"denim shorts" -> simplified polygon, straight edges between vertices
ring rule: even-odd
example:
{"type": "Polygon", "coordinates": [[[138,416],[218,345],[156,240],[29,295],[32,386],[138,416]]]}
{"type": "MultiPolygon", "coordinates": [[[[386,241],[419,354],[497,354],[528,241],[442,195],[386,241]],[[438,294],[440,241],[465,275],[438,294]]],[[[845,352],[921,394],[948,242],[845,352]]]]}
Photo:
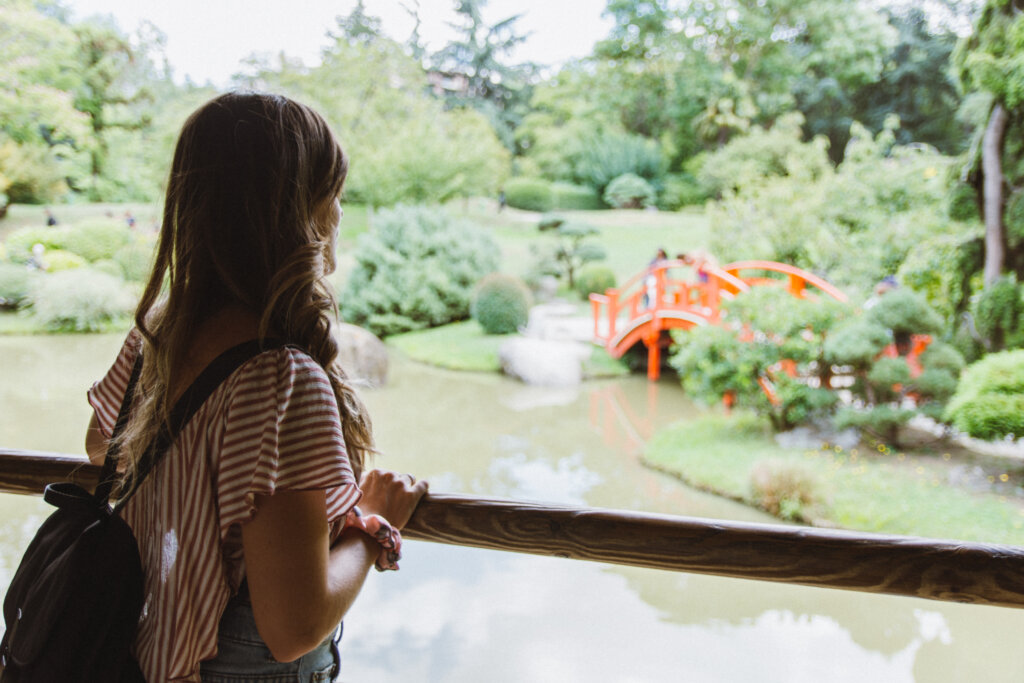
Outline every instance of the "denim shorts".
{"type": "Polygon", "coordinates": [[[341,624],[335,634],[327,638],[315,649],[292,662],[283,663],[275,660],[256,629],[247,586],[244,582],[238,593],[229,602],[218,626],[218,654],[212,659],[201,662],[200,669],[201,678],[204,683],[240,683],[246,681],[265,683],[317,683],[334,681],[338,674],[340,662],[338,647],[342,631],[341,624]]]}

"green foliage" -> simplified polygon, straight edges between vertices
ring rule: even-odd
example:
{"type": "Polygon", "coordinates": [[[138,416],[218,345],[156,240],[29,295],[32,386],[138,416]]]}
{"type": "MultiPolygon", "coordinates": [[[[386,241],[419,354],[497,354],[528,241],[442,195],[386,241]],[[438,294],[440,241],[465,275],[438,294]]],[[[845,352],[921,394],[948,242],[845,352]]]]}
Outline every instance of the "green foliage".
{"type": "Polygon", "coordinates": [[[606,134],[585,141],[575,161],[573,176],[578,183],[593,187],[602,197],[608,185],[616,178],[626,174],[633,174],[651,180],[661,175],[664,168],[664,162],[660,148],[655,142],[641,136],[625,134],[606,134]]]}
{"type": "Polygon", "coordinates": [[[593,188],[562,182],[555,182],[551,184],[552,202],[552,208],[559,210],[597,210],[605,208],[605,204],[601,200],[597,193],[593,188]]]}
{"type": "Polygon", "coordinates": [[[549,274],[558,277],[566,276],[569,289],[576,289],[576,272],[588,262],[603,260],[607,254],[603,247],[588,240],[601,232],[595,227],[581,222],[562,222],[554,229],[541,229],[556,238],[556,243],[549,245],[530,245],[535,263],[534,270],[541,274],[549,274]]]}
{"type": "Polygon", "coordinates": [[[680,209],[686,206],[701,205],[707,200],[708,196],[695,177],[688,173],[666,175],[662,181],[662,185],[657,204],[659,209],[672,211],[680,209]]]}
{"type": "Polygon", "coordinates": [[[36,272],[31,270],[22,265],[9,263],[0,263],[0,309],[17,309],[28,299],[35,279],[40,275],[36,272]]]}
{"type": "Polygon", "coordinates": [[[17,263],[29,263],[33,255],[32,250],[35,244],[42,244],[48,250],[65,249],[69,229],[63,226],[59,227],[26,227],[15,230],[7,237],[5,244],[9,259],[17,263]]]}
{"type": "Polygon", "coordinates": [[[563,216],[556,214],[543,214],[538,221],[538,229],[542,232],[557,229],[567,221],[563,216]]]}
{"type": "Polygon", "coordinates": [[[470,310],[472,318],[477,321],[487,334],[506,334],[515,333],[527,323],[531,301],[531,295],[525,284],[517,277],[500,273],[491,273],[483,278],[474,289],[470,310]]]}
{"type": "Polygon", "coordinates": [[[911,247],[897,273],[898,280],[906,286],[924,295],[927,301],[943,319],[949,321],[966,307],[970,291],[970,276],[980,268],[981,262],[976,238],[950,234],[930,237],[911,247]]]}
{"type": "Polygon", "coordinates": [[[943,370],[947,372],[952,376],[958,376],[965,366],[965,360],[962,354],[953,346],[939,341],[932,341],[920,357],[921,363],[926,370],[930,369],[943,370]]]}
{"type": "Polygon", "coordinates": [[[957,181],[951,186],[947,197],[947,211],[951,219],[958,221],[979,221],[981,218],[979,209],[977,192],[974,187],[966,183],[957,181]]]}
{"type": "Polygon", "coordinates": [[[89,332],[100,331],[111,322],[130,315],[135,305],[135,297],[126,287],[122,280],[86,267],[82,267],[39,278],[31,296],[33,317],[42,325],[55,331],[72,332],[89,332]]]}
{"type": "Polygon", "coordinates": [[[506,200],[509,206],[523,210],[536,211],[548,211],[554,208],[554,197],[551,184],[543,179],[520,177],[510,179],[505,183],[506,200]]]}
{"type": "Polygon", "coordinates": [[[956,392],[946,408],[945,417],[959,429],[974,437],[984,439],[994,439],[1009,435],[1024,436],[1024,350],[993,353],[966,368],[956,392]]]}
{"type": "Polygon", "coordinates": [[[925,368],[921,374],[910,382],[910,390],[924,397],[935,399],[941,402],[950,398],[955,392],[958,385],[957,377],[947,369],[933,368],[925,368]]]}
{"type": "Polygon", "coordinates": [[[899,388],[907,384],[911,377],[909,368],[905,359],[900,357],[884,357],[877,360],[868,372],[867,379],[871,384],[874,391],[873,398],[877,400],[890,401],[897,397],[899,388]]]}
{"type": "Polygon", "coordinates": [[[1024,307],[1021,297],[1021,288],[1014,276],[1010,275],[999,279],[984,289],[973,307],[973,314],[977,330],[988,342],[988,347],[995,351],[1017,347],[1024,343],[1024,335],[1021,330],[1022,314],[1024,307]]]}
{"type": "Polygon", "coordinates": [[[86,265],[87,261],[79,255],[71,251],[59,249],[46,251],[43,257],[43,262],[47,271],[52,273],[79,268],[86,265]]]}
{"type": "Polygon", "coordinates": [[[803,118],[798,112],[784,116],[770,129],[754,128],[746,135],[736,137],[719,150],[706,156],[698,176],[699,185],[707,196],[718,197],[757,185],[772,177],[791,177],[804,182],[814,182],[831,171],[826,141],[820,138],[808,143],[803,142],[803,118]]]}
{"type": "Polygon", "coordinates": [[[900,287],[889,291],[880,297],[877,303],[867,311],[866,317],[872,321],[896,334],[924,334],[940,332],[944,322],[921,295],[906,287],[900,287]]]}
{"type": "Polygon", "coordinates": [[[611,268],[601,264],[591,263],[583,266],[576,277],[575,290],[585,302],[591,293],[604,293],[607,289],[615,287],[616,281],[615,275],[611,268]]]}
{"type": "Polygon", "coordinates": [[[113,260],[119,265],[122,271],[122,277],[126,280],[132,282],[144,282],[148,277],[152,268],[152,263],[154,255],[155,244],[152,238],[137,238],[127,245],[118,250],[113,256],[113,260]]]}
{"type": "Polygon", "coordinates": [[[916,411],[889,404],[881,404],[863,408],[844,408],[838,411],[834,419],[835,426],[840,429],[854,427],[866,430],[885,443],[894,444],[899,444],[899,430],[904,425],[915,415],[916,411]]]}
{"type": "Polygon", "coordinates": [[[498,248],[488,234],[472,225],[453,221],[446,212],[436,209],[401,206],[380,211],[375,218],[373,230],[360,236],[354,254],[356,263],[340,299],[342,316],[349,322],[365,327],[379,336],[432,327],[468,317],[473,286],[485,275],[494,271],[497,265],[498,248]]]}
{"type": "MultiPolygon", "coordinates": [[[[785,157],[786,173],[764,176],[760,168],[744,173],[740,167],[721,178],[740,179],[733,192],[727,192],[723,199],[709,204],[708,214],[714,228],[711,249],[722,260],[761,258],[785,262],[822,274],[846,291],[866,293],[885,276],[895,274],[910,252],[926,239],[947,235],[965,236],[965,227],[950,220],[943,208],[946,169],[954,162],[928,148],[895,146],[891,128],[874,137],[860,126],[852,126],[853,135],[842,164],[832,171],[822,148],[809,155],[811,143],[789,142],[804,152],[785,157]]],[[[706,175],[716,168],[710,157],[701,172],[706,175]]],[[[742,156],[744,139],[735,141],[738,156],[742,156]]]]}
{"type": "Polygon", "coordinates": [[[616,208],[643,208],[653,204],[656,194],[654,188],[642,178],[632,173],[626,173],[615,178],[606,187],[603,197],[607,203],[616,208]]]}
{"type": "Polygon", "coordinates": [[[129,244],[132,240],[132,232],[123,221],[115,219],[93,219],[80,222],[68,229],[64,242],[64,248],[80,256],[90,262],[113,258],[118,251],[129,244]]]}
{"type": "Polygon", "coordinates": [[[812,386],[804,380],[790,377],[779,369],[780,360],[792,361],[797,365],[798,373],[805,376],[828,367],[823,361],[823,346],[828,328],[844,315],[844,308],[829,303],[795,299],[783,290],[764,287],[741,294],[727,304],[727,319],[735,321],[736,331],[717,326],[700,327],[674,334],[677,349],[668,362],[679,372],[685,390],[697,399],[710,403],[718,402],[727,393],[732,395],[737,405],[749,407],[768,418],[775,430],[784,430],[829,413],[836,402],[836,395],[828,390],[812,386]],[[766,383],[771,385],[774,399],[770,398],[762,386],[766,383]],[[741,324],[746,333],[742,342],[738,334],[741,324]]]}
{"type": "Polygon", "coordinates": [[[831,363],[838,365],[849,365],[859,369],[866,369],[891,340],[887,330],[874,322],[861,318],[850,320],[835,328],[829,335],[824,344],[825,358],[831,363]]]}

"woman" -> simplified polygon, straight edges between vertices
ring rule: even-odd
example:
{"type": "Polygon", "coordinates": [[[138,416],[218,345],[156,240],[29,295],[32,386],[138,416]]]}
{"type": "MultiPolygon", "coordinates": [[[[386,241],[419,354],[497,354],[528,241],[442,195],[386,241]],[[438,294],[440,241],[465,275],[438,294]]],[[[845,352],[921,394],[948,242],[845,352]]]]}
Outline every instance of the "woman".
{"type": "Polygon", "coordinates": [[[152,274],[136,311],[135,324],[110,372],[88,392],[94,411],[86,447],[92,459],[102,461],[133,362],[140,352],[144,358],[129,424],[120,438],[125,480],[132,478],[135,463],[178,398],[212,359],[237,344],[254,339],[280,338],[291,345],[264,352],[243,365],[212,393],[123,511],[139,543],[146,579],[146,601],[133,650],[148,681],[216,680],[275,675],[291,680],[323,680],[337,674],[337,649],[332,637],[373,564],[386,569],[393,558],[371,532],[383,524],[382,538],[396,540],[387,527],[402,528],[428,487],[410,476],[374,470],[362,474],[364,458],[372,452],[369,418],[335,360],[338,350],[330,328],[336,305],[323,280],[333,270],[337,226],[342,213],[338,199],[347,171],[347,160],[323,119],[307,107],[280,96],[232,92],[206,103],[187,120],[178,139],[168,184],[160,238],[152,274]]]}

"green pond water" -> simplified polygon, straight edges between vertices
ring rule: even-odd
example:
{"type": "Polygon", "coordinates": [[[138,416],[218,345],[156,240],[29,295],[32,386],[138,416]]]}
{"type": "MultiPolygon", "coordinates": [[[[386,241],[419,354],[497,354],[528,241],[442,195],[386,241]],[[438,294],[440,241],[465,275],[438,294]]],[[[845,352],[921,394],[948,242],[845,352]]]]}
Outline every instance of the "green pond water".
{"type": "MultiPolygon", "coordinates": [[[[372,576],[347,619],[342,649],[344,681],[541,682],[751,681],[994,682],[1024,680],[1024,610],[971,606],[615,566],[408,541],[401,572],[372,576]]],[[[694,491],[640,465],[636,457],[653,430],[697,411],[670,381],[652,385],[641,377],[591,383],[569,391],[531,388],[500,376],[449,372],[394,358],[388,386],[365,392],[383,455],[376,464],[429,478],[433,490],[749,521],[775,521],[738,504],[694,491]]],[[[121,341],[117,336],[0,336],[0,446],[80,454],[89,411],[84,392],[108,367],[121,341]]],[[[0,495],[0,592],[49,506],[31,496],[0,495]]]]}

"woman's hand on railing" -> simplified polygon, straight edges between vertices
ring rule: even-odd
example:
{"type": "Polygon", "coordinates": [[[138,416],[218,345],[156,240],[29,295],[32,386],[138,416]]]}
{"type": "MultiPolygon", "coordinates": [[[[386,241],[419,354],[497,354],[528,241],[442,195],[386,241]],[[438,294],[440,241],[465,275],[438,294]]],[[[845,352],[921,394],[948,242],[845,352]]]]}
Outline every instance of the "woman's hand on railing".
{"type": "Polygon", "coordinates": [[[427,481],[417,481],[413,475],[378,469],[373,469],[364,473],[360,484],[363,494],[358,507],[365,514],[379,514],[396,528],[400,530],[407,524],[420,500],[428,491],[427,481]]]}

